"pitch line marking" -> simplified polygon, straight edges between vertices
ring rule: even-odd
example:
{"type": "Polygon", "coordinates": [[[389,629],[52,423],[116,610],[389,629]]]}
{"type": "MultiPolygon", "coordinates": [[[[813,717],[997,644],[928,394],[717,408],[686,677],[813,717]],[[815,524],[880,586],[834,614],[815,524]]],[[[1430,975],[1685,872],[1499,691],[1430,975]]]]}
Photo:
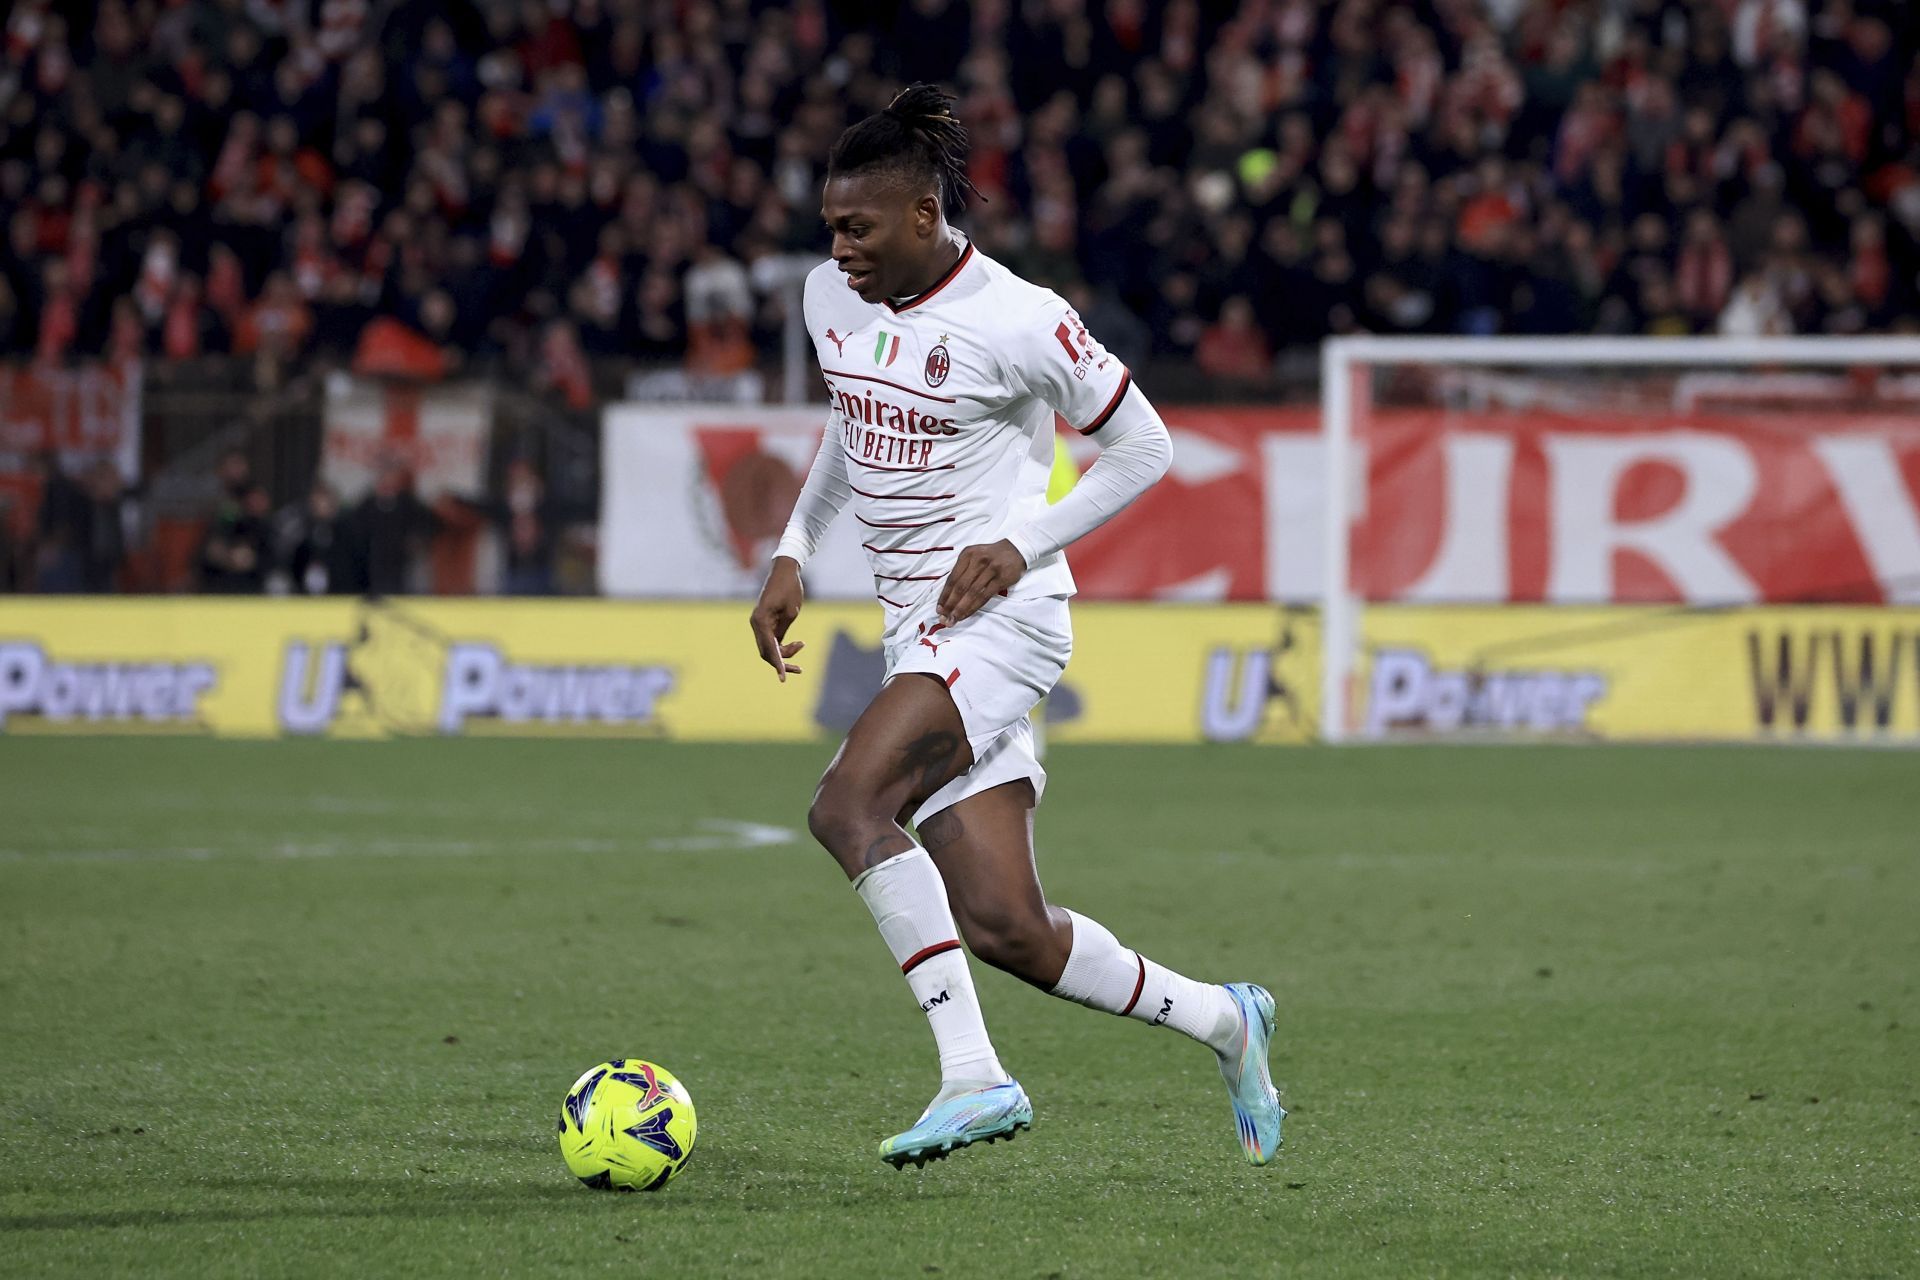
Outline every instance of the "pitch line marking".
{"type": "Polygon", "coordinates": [[[702,819],[695,823],[696,834],[655,837],[640,841],[587,837],[551,837],[522,840],[502,839],[481,841],[417,839],[289,838],[242,850],[200,846],[172,846],[148,849],[124,848],[29,850],[0,848],[0,863],[115,863],[205,861],[221,858],[253,858],[259,860],[294,860],[362,856],[385,857],[454,857],[520,853],[725,853],[782,847],[799,842],[796,830],[766,824],[724,819],[702,819]]]}

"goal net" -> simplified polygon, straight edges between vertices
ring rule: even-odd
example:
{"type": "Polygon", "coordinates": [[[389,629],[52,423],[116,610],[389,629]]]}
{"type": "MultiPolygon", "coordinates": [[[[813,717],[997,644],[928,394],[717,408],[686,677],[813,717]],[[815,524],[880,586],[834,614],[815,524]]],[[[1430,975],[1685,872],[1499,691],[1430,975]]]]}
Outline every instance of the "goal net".
{"type": "Polygon", "coordinates": [[[1328,741],[1523,737],[1920,743],[1920,338],[1688,339],[1479,339],[1345,338],[1323,348],[1324,563],[1320,726],[1328,741]]]}

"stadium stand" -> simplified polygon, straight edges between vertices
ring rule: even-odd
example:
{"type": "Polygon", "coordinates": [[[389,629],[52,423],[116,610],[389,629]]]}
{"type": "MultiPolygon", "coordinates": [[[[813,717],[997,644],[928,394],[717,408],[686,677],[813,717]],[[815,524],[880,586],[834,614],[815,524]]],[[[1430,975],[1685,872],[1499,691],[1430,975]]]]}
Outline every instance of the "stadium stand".
{"type": "Polygon", "coordinates": [[[688,325],[688,277],[706,262],[820,248],[813,203],[828,142],[911,77],[956,83],[976,139],[974,232],[1024,274],[1065,285],[1082,279],[1144,319],[1154,354],[1199,357],[1207,370],[1259,381],[1267,352],[1302,348],[1330,332],[1858,332],[1912,325],[1920,201],[1920,31],[1873,5],[1770,0],[1513,3],[966,3],[915,0],[887,18],[832,4],[285,2],[105,3],[88,19],[43,1],[16,6],[7,26],[0,197],[9,208],[0,337],[9,355],[264,353],[394,360],[475,357],[568,377],[540,337],[547,324],[570,324],[587,355],[676,357],[727,370],[772,341],[779,315],[762,310],[749,336],[688,325]]]}
{"type": "MultiPolygon", "coordinates": [[[[1874,0],[1246,0],[914,0],[900,5],[649,0],[111,0],[96,7],[23,0],[8,15],[0,77],[0,359],[49,366],[140,358],[151,368],[223,355],[258,389],[316,369],[495,376],[582,415],[648,368],[724,380],[772,359],[787,319],[776,291],[755,287],[762,263],[824,250],[816,203],[828,143],[914,78],[953,84],[973,136],[971,234],[1019,273],[1066,291],[1120,355],[1177,396],[1281,394],[1310,378],[1315,344],[1334,333],[1849,334],[1915,330],[1920,302],[1920,27],[1874,0]]],[[[76,478],[77,499],[38,521],[78,526],[128,497],[76,478]]],[[[275,476],[275,501],[303,505],[310,476],[275,476]]],[[[99,582],[78,557],[56,579],[99,582]]]]}

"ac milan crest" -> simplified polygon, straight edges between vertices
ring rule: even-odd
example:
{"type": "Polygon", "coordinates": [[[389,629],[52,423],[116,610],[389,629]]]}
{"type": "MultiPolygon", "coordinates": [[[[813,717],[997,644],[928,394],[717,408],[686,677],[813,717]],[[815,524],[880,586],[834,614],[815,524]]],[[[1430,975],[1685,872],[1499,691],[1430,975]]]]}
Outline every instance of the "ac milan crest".
{"type": "Polygon", "coordinates": [[[925,380],[930,387],[938,387],[944,383],[950,370],[950,357],[945,345],[937,345],[932,348],[927,357],[925,365],[925,380]]]}

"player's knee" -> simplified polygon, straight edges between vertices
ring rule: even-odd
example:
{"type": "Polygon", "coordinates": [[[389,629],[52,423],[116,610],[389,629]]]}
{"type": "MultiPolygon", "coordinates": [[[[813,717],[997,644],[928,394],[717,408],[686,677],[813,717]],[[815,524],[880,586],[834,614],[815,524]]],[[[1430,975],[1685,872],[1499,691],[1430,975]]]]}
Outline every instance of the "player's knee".
{"type": "Polygon", "coordinates": [[[1045,967],[1054,943],[1052,931],[1045,916],[1022,910],[989,909],[969,912],[960,923],[969,949],[982,962],[1017,976],[1026,977],[1045,967]]]}
{"type": "Polygon", "coordinates": [[[874,803],[856,787],[831,773],[821,782],[808,812],[808,830],[822,846],[837,856],[847,850],[864,846],[875,828],[885,824],[886,819],[876,817],[874,803]]]}
{"type": "Polygon", "coordinates": [[[832,793],[823,788],[816,795],[807,814],[808,829],[818,843],[830,851],[845,847],[854,833],[848,812],[832,793]]]}

